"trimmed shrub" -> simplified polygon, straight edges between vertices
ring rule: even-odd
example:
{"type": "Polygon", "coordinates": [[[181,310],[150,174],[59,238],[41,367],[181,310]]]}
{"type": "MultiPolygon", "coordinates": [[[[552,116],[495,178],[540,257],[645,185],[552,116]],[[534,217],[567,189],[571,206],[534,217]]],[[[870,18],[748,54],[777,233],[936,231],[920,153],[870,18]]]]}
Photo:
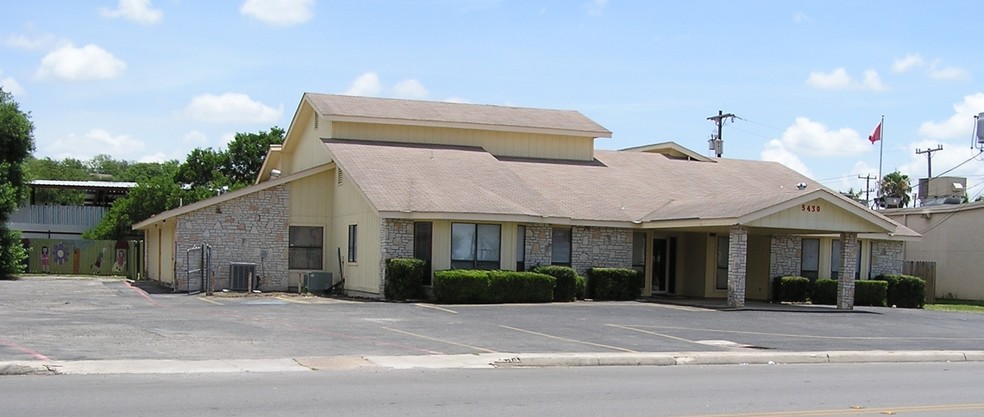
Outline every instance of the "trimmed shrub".
{"type": "Polygon", "coordinates": [[[641,275],[636,270],[623,268],[589,268],[587,271],[587,295],[596,300],[611,300],[615,301],[636,300],[641,294],[641,286],[642,288],[641,275]]]}
{"type": "Polygon", "coordinates": [[[554,297],[554,289],[557,279],[549,275],[532,272],[500,271],[489,271],[488,276],[489,288],[488,301],[495,303],[518,303],[551,302],[554,297]]]}
{"type": "Polygon", "coordinates": [[[885,306],[888,286],[888,282],[879,280],[859,280],[855,282],[855,305],[860,306],[885,306]]]}
{"type": "Polygon", "coordinates": [[[922,308],[925,302],[925,281],[920,278],[914,276],[898,274],[884,274],[876,276],[875,280],[887,281],[888,285],[886,297],[887,305],[902,308],[922,308]]]}
{"type": "Polygon", "coordinates": [[[774,300],[780,302],[806,302],[810,286],[810,282],[808,278],[799,276],[785,276],[774,279],[774,300]]]}
{"type": "Polygon", "coordinates": [[[556,285],[553,291],[553,301],[567,302],[575,300],[577,295],[577,274],[573,268],[564,266],[545,265],[543,266],[537,266],[532,269],[532,272],[549,275],[556,279],[556,285]]]}
{"type": "Polygon", "coordinates": [[[831,279],[821,278],[813,282],[812,287],[812,291],[810,299],[813,304],[829,305],[833,305],[837,304],[838,281],[831,279]]]}
{"type": "Polygon", "coordinates": [[[489,291],[489,276],[488,271],[476,270],[443,270],[434,272],[433,289],[434,295],[437,301],[445,303],[487,303],[489,291]]]}
{"type": "Polygon", "coordinates": [[[583,276],[577,275],[576,278],[576,299],[581,300],[585,300],[586,296],[587,279],[583,276]]]}
{"type": "Polygon", "coordinates": [[[423,284],[425,271],[425,261],[413,258],[391,258],[386,260],[385,269],[385,277],[384,294],[386,299],[395,300],[420,299],[425,297],[423,284]]]}

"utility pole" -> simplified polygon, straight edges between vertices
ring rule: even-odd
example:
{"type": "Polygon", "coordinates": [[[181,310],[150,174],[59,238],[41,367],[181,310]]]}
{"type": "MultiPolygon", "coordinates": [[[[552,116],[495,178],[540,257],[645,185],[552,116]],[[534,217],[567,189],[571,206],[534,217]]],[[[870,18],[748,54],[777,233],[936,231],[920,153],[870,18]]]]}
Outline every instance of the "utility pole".
{"type": "Polygon", "coordinates": [[[942,145],[938,145],[938,147],[934,149],[919,150],[917,147],[916,154],[927,154],[927,160],[928,166],[927,181],[932,178],[932,167],[931,163],[932,153],[943,149],[942,145]]]}
{"type": "Polygon", "coordinates": [[[721,157],[723,153],[723,126],[724,120],[730,118],[732,123],[737,116],[731,113],[725,114],[720,109],[718,115],[709,117],[706,119],[713,121],[717,127],[717,135],[709,139],[709,150],[715,151],[717,157],[721,157]]]}
{"type": "Polygon", "coordinates": [[[865,194],[865,202],[867,207],[871,208],[870,191],[871,193],[870,186],[870,181],[878,178],[866,173],[865,177],[858,176],[859,179],[866,179],[865,194]]]}

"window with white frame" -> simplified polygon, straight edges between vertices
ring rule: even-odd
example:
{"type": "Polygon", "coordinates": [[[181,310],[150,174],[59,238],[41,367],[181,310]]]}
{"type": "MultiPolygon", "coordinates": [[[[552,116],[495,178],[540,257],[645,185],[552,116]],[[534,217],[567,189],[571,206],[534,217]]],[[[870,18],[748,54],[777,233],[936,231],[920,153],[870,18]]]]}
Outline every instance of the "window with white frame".
{"type": "Polygon", "coordinates": [[[801,257],[801,271],[800,275],[814,281],[819,277],[820,243],[820,239],[814,238],[802,238],[801,257]]]}
{"type": "Polygon", "coordinates": [[[501,225],[464,223],[452,223],[451,253],[451,267],[458,269],[483,269],[487,270],[500,269],[501,231],[501,225]]]}
{"type": "Polygon", "coordinates": [[[572,254],[572,228],[560,228],[556,227],[552,229],[551,263],[554,265],[571,266],[572,254]]]}
{"type": "Polygon", "coordinates": [[[348,257],[347,255],[348,262],[354,263],[357,262],[357,225],[353,224],[348,226],[348,257]]]}
{"type": "Polygon", "coordinates": [[[718,236],[717,242],[716,263],[716,272],[715,289],[720,290],[728,290],[728,285],[729,261],[730,255],[730,236],[718,236]]]}

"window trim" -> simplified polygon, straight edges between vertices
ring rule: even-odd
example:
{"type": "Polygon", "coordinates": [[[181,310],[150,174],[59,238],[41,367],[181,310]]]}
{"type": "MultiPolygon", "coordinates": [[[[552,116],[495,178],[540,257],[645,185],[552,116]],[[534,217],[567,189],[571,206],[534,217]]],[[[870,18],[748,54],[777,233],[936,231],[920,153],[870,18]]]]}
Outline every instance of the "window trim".
{"type": "Polygon", "coordinates": [[[357,263],[357,252],[358,244],[357,240],[358,234],[357,224],[349,224],[348,227],[348,237],[347,258],[349,263],[357,263]]]}
{"type": "Polygon", "coordinates": [[[551,265],[572,267],[573,255],[573,227],[551,227],[551,265]],[[567,247],[568,249],[567,253],[568,257],[566,261],[555,259],[556,252],[555,251],[556,247],[555,234],[556,230],[564,230],[568,231],[567,247]]]}
{"type": "Polygon", "coordinates": [[[324,241],[324,226],[292,225],[288,225],[288,270],[323,270],[325,266],[324,259],[324,250],[325,246],[324,241]],[[297,267],[290,261],[295,258],[290,254],[294,249],[305,250],[313,250],[317,249],[321,254],[320,266],[313,268],[309,267],[312,265],[304,265],[307,267],[297,267]],[[291,238],[291,231],[301,229],[320,229],[321,239],[317,246],[307,246],[293,244],[291,238]]]}
{"type": "Polygon", "coordinates": [[[474,223],[452,222],[450,230],[451,236],[451,248],[449,256],[452,269],[470,269],[493,270],[501,269],[502,253],[502,225],[491,223],[474,223]],[[479,250],[478,243],[480,239],[479,232],[482,229],[478,226],[494,226],[497,231],[496,240],[498,244],[497,256],[495,260],[481,260],[479,256],[479,250]],[[454,254],[454,231],[456,225],[471,226],[473,232],[471,242],[471,259],[455,259],[454,254]],[[466,266],[461,265],[471,264],[466,266]]]}

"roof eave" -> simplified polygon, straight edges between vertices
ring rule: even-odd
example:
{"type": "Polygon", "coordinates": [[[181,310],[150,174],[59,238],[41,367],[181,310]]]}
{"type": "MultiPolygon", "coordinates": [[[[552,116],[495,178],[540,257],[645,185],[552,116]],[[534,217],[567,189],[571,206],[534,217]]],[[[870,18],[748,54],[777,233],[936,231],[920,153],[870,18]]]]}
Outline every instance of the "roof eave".
{"type": "Polygon", "coordinates": [[[460,122],[449,122],[425,120],[403,119],[357,116],[342,116],[325,114],[324,117],[329,121],[409,126],[469,129],[521,133],[544,134],[599,138],[612,138],[612,132],[605,130],[589,130],[544,128],[529,126],[518,126],[460,122]]]}

